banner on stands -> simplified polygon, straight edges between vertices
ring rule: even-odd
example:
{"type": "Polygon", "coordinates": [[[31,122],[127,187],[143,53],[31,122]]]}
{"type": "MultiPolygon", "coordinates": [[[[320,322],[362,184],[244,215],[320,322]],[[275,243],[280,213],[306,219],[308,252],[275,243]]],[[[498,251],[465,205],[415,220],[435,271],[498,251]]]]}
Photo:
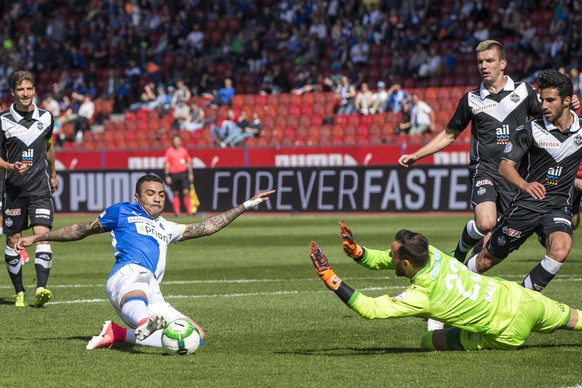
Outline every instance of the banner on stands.
{"type": "MultiPolygon", "coordinates": [[[[257,192],[275,189],[276,193],[271,196],[270,200],[256,210],[260,212],[444,212],[470,211],[470,191],[467,166],[416,166],[406,169],[393,166],[348,166],[344,167],[320,167],[316,168],[298,167],[228,169],[220,168],[195,170],[196,189],[200,204],[198,212],[221,212],[229,209],[252,197],[257,192]]],[[[136,182],[144,173],[154,173],[162,176],[163,172],[160,168],[122,171],[58,171],[59,189],[54,195],[56,210],[60,212],[100,212],[108,206],[119,201],[132,201],[136,182]]],[[[171,191],[167,189],[166,211],[171,212],[171,191]]]]}

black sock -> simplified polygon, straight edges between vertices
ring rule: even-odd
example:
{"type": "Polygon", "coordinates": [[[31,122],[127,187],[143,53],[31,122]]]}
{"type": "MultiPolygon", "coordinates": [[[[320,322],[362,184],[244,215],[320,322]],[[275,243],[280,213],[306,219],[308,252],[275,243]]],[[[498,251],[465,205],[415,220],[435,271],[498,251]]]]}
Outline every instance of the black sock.
{"type": "Polygon", "coordinates": [[[36,252],[35,259],[35,266],[37,278],[37,287],[46,287],[48,280],[49,275],[52,262],[52,252],[36,252]]]}
{"type": "Polygon", "coordinates": [[[18,254],[14,255],[9,255],[5,253],[5,260],[9,275],[15,289],[16,294],[25,290],[23,285],[22,276],[22,265],[20,257],[18,254]]]}
{"type": "Polygon", "coordinates": [[[477,239],[470,236],[467,229],[468,223],[463,230],[462,236],[458,243],[453,255],[456,259],[462,263],[466,260],[466,256],[470,249],[476,246],[478,242],[482,240],[482,236],[477,239]]]}
{"type": "Polygon", "coordinates": [[[530,271],[530,272],[523,281],[521,285],[526,288],[541,292],[549,283],[555,276],[555,274],[552,274],[542,267],[541,263],[540,263],[530,271]]]}

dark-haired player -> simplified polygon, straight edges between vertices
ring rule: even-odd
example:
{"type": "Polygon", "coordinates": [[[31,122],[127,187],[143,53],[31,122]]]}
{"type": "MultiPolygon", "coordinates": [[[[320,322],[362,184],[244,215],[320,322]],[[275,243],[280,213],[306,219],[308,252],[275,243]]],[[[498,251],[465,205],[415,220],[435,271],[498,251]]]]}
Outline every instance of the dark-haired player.
{"type": "Polygon", "coordinates": [[[513,202],[494,227],[486,248],[469,260],[467,266],[472,272],[483,273],[506,258],[512,251],[516,250],[535,232],[538,236],[539,240],[546,249],[544,258],[526,277],[522,283],[524,287],[539,291],[543,290],[556,274],[566,259],[572,247],[573,240],[572,221],[572,202],[574,194],[574,184],[582,158],[582,137],[581,122],[576,113],[570,110],[573,88],[571,79],[556,70],[543,70],[537,77],[543,116],[528,122],[513,132],[504,152],[499,168],[499,174],[518,190],[513,202]],[[518,172],[516,165],[521,165],[524,171],[518,172]]]}
{"type": "Polygon", "coordinates": [[[157,175],[144,175],[136,182],[135,203],[122,202],[111,205],[100,214],[98,218],[84,223],[74,224],[37,236],[28,236],[20,239],[17,243],[18,249],[29,246],[38,240],[57,241],[63,242],[80,240],[91,235],[110,232],[115,259],[115,263],[106,282],[106,291],[111,304],[121,319],[130,329],[120,326],[109,320],[105,322],[99,335],[93,337],[86,346],[87,350],[111,346],[118,341],[148,346],[161,347],[161,329],[169,322],[178,318],[187,318],[197,327],[202,339],[206,336],[201,327],[166,302],[160,289],[166,266],[167,247],[171,243],[212,235],[225,227],[246,211],[254,208],[265,202],[274,191],[261,192],[239,205],[223,213],[208,218],[200,222],[186,225],[167,221],[162,215],[166,197],[163,182],[157,175]]]}

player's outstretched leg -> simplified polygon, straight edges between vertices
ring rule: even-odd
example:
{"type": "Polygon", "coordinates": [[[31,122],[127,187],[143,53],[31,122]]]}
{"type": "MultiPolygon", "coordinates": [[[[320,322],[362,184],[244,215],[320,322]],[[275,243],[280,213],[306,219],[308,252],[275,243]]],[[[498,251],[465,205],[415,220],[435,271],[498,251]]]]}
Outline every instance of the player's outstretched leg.
{"type": "Polygon", "coordinates": [[[148,337],[154,332],[163,328],[167,325],[167,321],[163,316],[159,315],[152,315],[151,317],[144,321],[140,323],[140,325],[136,328],[135,333],[136,339],[143,341],[148,337]]]}

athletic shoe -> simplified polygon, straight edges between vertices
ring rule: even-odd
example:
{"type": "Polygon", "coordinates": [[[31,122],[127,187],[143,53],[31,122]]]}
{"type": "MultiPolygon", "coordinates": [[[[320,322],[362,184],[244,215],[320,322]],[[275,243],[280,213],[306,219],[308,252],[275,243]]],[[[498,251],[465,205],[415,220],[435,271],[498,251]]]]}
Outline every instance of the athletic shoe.
{"type": "Polygon", "coordinates": [[[36,289],[36,290],[34,302],[34,306],[39,308],[44,306],[52,297],[52,292],[44,287],[40,287],[36,289]]]}
{"type": "Polygon", "coordinates": [[[22,291],[16,294],[15,304],[15,307],[24,307],[28,306],[28,302],[26,292],[24,291],[22,291]]]}
{"type": "Polygon", "coordinates": [[[136,339],[142,341],[149,337],[152,333],[165,327],[167,323],[166,319],[160,315],[152,315],[148,320],[136,328],[135,333],[136,339]]]}
{"type": "Polygon", "coordinates": [[[26,250],[25,249],[21,249],[19,252],[22,264],[25,264],[29,262],[29,256],[26,250]]]}
{"type": "Polygon", "coordinates": [[[106,320],[99,335],[93,336],[86,346],[86,349],[89,350],[106,347],[110,347],[113,345],[114,341],[113,324],[111,320],[106,320]]]}

